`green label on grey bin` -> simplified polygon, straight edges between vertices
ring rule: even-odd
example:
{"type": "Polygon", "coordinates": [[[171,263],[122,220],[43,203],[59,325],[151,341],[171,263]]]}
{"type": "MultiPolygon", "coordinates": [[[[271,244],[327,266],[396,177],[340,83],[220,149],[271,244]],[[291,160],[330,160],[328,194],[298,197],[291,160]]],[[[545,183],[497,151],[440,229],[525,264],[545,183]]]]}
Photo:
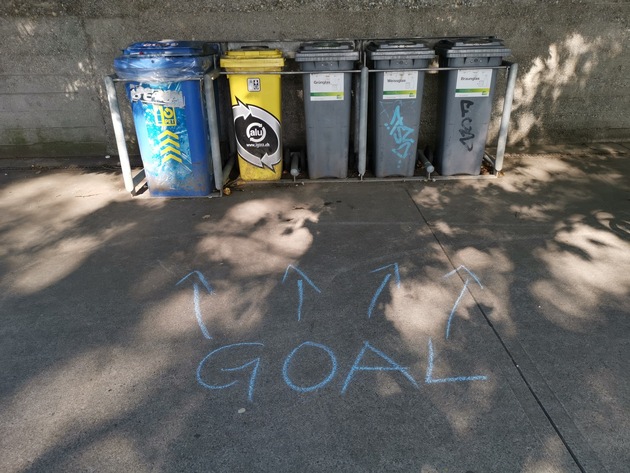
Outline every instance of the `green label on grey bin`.
{"type": "Polygon", "coordinates": [[[459,70],[457,77],[455,97],[485,97],[489,96],[490,92],[492,77],[492,70],[488,69],[478,69],[474,70],[459,70]]]}
{"type": "Polygon", "coordinates": [[[344,73],[326,73],[324,74],[310,74],[310,101],[329,101],[344,100],[344,73]]]}
{"type": "Polygon", "coordinates": [[[383,82],[383,100],[415,99],[417,95],[418,71],[398,71],[394,72],[385,72],[383,82]]]}

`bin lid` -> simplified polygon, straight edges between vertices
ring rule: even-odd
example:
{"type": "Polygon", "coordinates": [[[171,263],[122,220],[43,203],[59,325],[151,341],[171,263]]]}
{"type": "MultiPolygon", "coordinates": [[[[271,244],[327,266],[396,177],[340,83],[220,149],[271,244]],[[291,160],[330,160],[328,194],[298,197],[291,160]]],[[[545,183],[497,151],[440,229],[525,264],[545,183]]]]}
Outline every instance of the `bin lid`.
{"type": "Polygon", "coordinates": [[[436,44],[435,51],[440,55],[447,58],[474,57],[505,57],[511,55],[511,50],[504,46],[503,40],[493,37],[480,37],[476,38],[466,38],[442,40],[436,44]]]}
{"type": "Polygon", "coordinates": [[[118,76],[123,79],[147,82],[167,82],[198,79],[213,66],[213,59],[220,49],[218,44],[199,41],[185,41],[164,40],[160,41],[150,41],[134,43],[125,48],[122,55],[114,59],[114,69],[118,76]]]}
{"type": "Polygon", "coordinates": [[[368,44],[367,49],[368,59],[375,60],[402,59],[432,59],[435,55],[435,51],[426,46],[426,44],[417,40],[385,40],[383,41],[373,41],[368,44]]]}
{"type": "Polygon", "coordinates": [[[295,54],[295,60],[298,62],[319,62],[335,60],[357,61],[359,58],[359,52],[355,50],[352,42],[326,41],[313,42],[303,43],[295,54]]]}
{"type": "Polygon", "coordinates": [[[211,43],[200,41],[186,41],[162,40],[158,41],[138,42],[128,46],[123,51],[123,56],[144,56],[148,55],[153,56],[203,56],[215,54],[219,51],[219,44],[211,43]]]}
{"type": "Polygon", "coordinates": [[[284,67],[285,61],[281,50],[275,49],[243,47],[242,49],[227,51],[225,55],[221,57],[220,63],[221,67],[232,69],[242,69],[246,70],[251,69],[269,68],[278,69],[284,67]]]}

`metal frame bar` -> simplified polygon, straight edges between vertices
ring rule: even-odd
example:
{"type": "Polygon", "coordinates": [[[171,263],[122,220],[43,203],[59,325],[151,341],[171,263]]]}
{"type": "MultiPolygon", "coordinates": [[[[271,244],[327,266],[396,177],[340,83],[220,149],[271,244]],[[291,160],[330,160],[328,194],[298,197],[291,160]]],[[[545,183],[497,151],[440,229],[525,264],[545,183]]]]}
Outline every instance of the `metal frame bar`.
{"type": "Polygon", "coordinates": [[[144,168],[135,177],[132,174],[128,151],[125,138],[125,134],[121,116],[115,84],[116,81],[120,81],[115,74],[104,77],[110,109],[119,157],[125,186],[126,190],[131,193],[132,197],[136,195],[136,187],[143,181],[145,177],[144,168]]]}
{"type": "MultiPolygon", "coordinates": [[[[237,159],[231,154],[224,168],[222,163],[219,123],[216,109],[217,99],[213,82],[223,75],[301,75],[315,73],[350,73],[358,75],[355,85],[359,85],[355,106],[356,119],[355,128],[355,145],[358,149],[358,159],[357,168],[359,179],[339,179],[297,180],[297,182],[359,182],[363,181],[367,165],[367,137],[368,119],[369,73],[390,72],[392,70],[368,69],[364,58],[362,67],[358,70],[314,71],[242,71],[232,72],[222,71],[216,67],[197,80],[203,81],[210,140],[215,186],[222,197],[223,188],[237,159]]],[[[493,168],[492,175],[466,176],[430,176],[434,170],[422,151],[418,149],[418,157],[424,165],[427,176],[376,178],[368,178],[372,182],[398,182],[435,180],[467,180],[496,178],[503,167],[518,68],[518,63],[504,61],[500,66],[470,67],[432,67],[399,69],[395,71],[416,71],[433,72],[472,69],[506,69],[508,75],[495,158],[485,153],[484,158],[493,168]]],[[[135,197],[137,186],[145,179],[144,168],[134,176],[132,173],[115,84],[117,82],[129,82],[114,75],[104,77],[125,187],[135,197]]],[[[263,184],[267,182],[282,183],[281,181],[257,181],[250,184],[263,184]]],[[[290,182],[296,182],[295,175],[290,182]]]]}
{"type": "Polygon", "coordinates": [[[220,138],[216,102],[214,82],[219,76],[218,68],[214,70],[204,75],[204,89],[206,101],[206,108],[208,119],[208,127],[210,135],[211,152],[214,178],[215,182],[215,186],[219,191],[221,197],[223,193],[224,174],[222,166],[222,161],[220,143],[220,138]]]}
{"type": "MultiPolygon", "coordinates": [[[[197,79],[189,79],[202,81],[204,88],[204,94],[206,101],[206,109],[208,116],[208,129],[210,136],[211,153],[215,188],[219,191],[219,195],[223,196],[223,187],[235,161],[232,157],[228,161],[224,170],[222,164],[218,118],[216,111],[216,99],[213,81],[220,77],[220,72],[216,67],[197,79]]],[[[115,73],[104,78],[112,120],[125,188],[133,196],[137,195],[136,188],[145,178],[145,171],[143,167],[134,177],[131,168],[117,93],[115,85],[118,82],[131,82],[128,80],[119,78],[115,73]]]]}
{"type": "Polygon", "coordinates": [[[518,70],[518,64],[511,62],[505,61],[502,63],[508,67],[508,76],[505,95],[504,96],[504,103],[498,139],[496,156],[494,162],[494,169],[496,175],[503,169],[503,164],[508,134],[514,95],[518,70]]]}

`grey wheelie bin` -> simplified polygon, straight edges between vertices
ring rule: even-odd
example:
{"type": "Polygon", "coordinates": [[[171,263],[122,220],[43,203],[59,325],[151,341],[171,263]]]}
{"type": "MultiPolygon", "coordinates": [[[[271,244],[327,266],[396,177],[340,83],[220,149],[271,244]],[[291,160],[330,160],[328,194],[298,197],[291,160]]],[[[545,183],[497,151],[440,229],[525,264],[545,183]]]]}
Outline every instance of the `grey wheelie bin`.
{"type": "Polygon", "coordinates": [[[302,71],[314,71],[304,75],[303,81],[307,146],[307,158],[309,178],[314,179],[328,177],[347,178],[350,129],[352,72],[333,72],[352,70],[355,62],[359,59],[359,53],[350,42],[312,42],[302,44],[296,54],[295,59],[299,64],[302,71]]]}
{"type": "Polygon", "coordinates": [[[434,51],[421,42],[413,40],[399,40],[393,41],[371,42],[367,48],[367,56],[371,63],[372,69],[385,71],[371,74],[371,95],[370,99],[371,121],[371,157],[376,177],[398,176],[413,177],[415,167],[419,133],[424,81],[424,71],[408,70],[415,68],[426,68],[435,55],[434,51]]]}
{"type": "Polygon", "coordinates": [[[442,40],[434,47],[440,58],[440,67],[461,67],[465,69],[440,71],[438,138],[434,163],[437,171],[442,175],[479,175],[482,163],[491,115],[493,98],[495,90],[497,69],[488,69],[487,67],[501,65],[503,58],[510,55],[511,51],[505,47],[502,40],[493,37],[468,39],[442,40]]]}

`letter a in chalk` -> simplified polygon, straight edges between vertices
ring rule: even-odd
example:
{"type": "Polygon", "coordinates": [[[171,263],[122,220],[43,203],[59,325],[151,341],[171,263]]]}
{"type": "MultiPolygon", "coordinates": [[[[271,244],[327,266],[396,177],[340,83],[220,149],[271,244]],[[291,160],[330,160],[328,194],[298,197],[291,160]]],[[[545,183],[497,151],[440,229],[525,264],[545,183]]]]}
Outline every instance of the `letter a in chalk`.
{"type": "Polygon", "coordinates": [[[343,395],[346,391],[356,371],[398,371],[410,381],[417,390],[419,387],[417,383],[409,373],[407,368],[401,366],[382,352],[372,346],[366,341],[363,346],[352,367],[345,380],[341,393],[343,395]],[[388,366],[361,366],[360,363],[365,353],[368,349],[383,359],[388,363],[388,366]]]}

